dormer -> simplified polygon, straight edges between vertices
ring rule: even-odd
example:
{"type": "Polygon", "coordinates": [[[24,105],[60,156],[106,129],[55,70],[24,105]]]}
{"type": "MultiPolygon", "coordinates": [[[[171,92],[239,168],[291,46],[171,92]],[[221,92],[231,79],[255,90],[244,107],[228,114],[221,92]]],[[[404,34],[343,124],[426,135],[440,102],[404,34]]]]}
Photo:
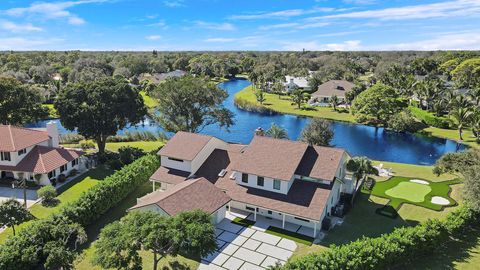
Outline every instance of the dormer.
{"type": "Polygon", "coordinates": [[[227,149],[227,144],[221,140],[214,137],[205,135],[183,132],[177,132],[158,153],[161,158],[161,163],[163,167],[174,169],[190,173],[190,175],[194,175],[195,173],[215,149],[227,149]]]}

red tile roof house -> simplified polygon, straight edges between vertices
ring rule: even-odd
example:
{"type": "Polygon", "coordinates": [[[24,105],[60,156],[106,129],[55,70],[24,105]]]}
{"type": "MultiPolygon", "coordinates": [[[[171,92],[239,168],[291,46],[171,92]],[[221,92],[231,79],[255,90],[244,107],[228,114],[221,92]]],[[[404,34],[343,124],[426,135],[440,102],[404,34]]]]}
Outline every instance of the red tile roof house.
{"type": "Polygon", "coordinates": [[[354,182],[351,177],[347,177],[345,165],[350,156],[342,149],[313,146],[300,142],[259,136],[255,136],[249,145],[231,144],[211,136],[179,132],[157,153],[161,156],[161,167],[150,177],[154,187],[160,185],[159,189],[138,200],[138,204],[131,209],[140,210],[153,210],[170,215],[183,211],[201,209],[208,211],[214,215],[214,221],[219,223],[225,216],[225,212],[238,210],[250,212],[256,221],[257,215],[279,220],[284,228],[287,222],[310,228],[315,236],[321,227],[322,220],[331,213],[339,201],[342,193],[352,194],[354,187],[354,182]]]}
{"type": "Polygon", "coordinates": [[[0,178],[12,177],[16,179],[25,179],[35,182],[40,185],[46,185],[50,184],[50,179],[57,177],[61,174],[68,176],[69,172],[73,169],[79,170],[82,163],[81,157],[84,153],[79,151],[61,148],[59,146],[59,134],[55,123],[48,123],[46,129],[32,129],[7,125],[0,125],[0,178]]]}

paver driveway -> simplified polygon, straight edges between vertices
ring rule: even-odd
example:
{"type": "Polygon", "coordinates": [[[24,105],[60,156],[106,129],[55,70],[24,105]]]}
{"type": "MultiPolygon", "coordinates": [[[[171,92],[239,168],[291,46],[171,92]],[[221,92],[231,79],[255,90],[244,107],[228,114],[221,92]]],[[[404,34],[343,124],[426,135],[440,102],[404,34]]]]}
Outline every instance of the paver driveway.
{"type": "MultiPolygon", "coordinates": [[[[9,187],[0,187],[0,203],[7,200],[11,198],[14,198],[23,204],[24,200],[23,189],[19,188],[13,189],[9,187]]],[[[32,205],[37,199],[37,191],[35,190],[26,190],[27,196],[27,205],[28,207],[32,205]]]]}
{"type": "Polygon", "coordinates": [[[264,269],[269,266],[275,265],[278,262],[282,264],[290,257],[297,247],[296,243],[291,240],[269,234],[256,229],[243,227],[232,223],[229,219],[225,219],[217,225],[216,234],[216,238],[219,249],[214,253],[202,259],[201,263],[198,269],[202,270],[205,269],[241,269],[249,270],[264,269]]]}

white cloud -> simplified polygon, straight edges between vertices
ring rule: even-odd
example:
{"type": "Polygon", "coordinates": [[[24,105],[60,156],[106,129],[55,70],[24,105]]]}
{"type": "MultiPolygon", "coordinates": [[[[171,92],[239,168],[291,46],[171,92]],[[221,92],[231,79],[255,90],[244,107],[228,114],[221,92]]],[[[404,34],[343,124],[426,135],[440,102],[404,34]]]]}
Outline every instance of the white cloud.
{"type": "Polygon", "coordinates": [[[233,20],[254,20],[258,19],[285,18],[294,17],[309,14],[321,12],[331,12],[336,10],[332,8],[315,7],[310,9],[294,9],[284,10],[269,12],[263,12],[250,14],[236,15],[228,17],[233,20]]]}
{"type": "Polygon", "coordinates": [[[259,27],[260,30],[268,30],[283,29],[287,28],[288,29],[305,29],[318,28],[326,26],[330,24],[331,23],[326,22],[322,22],[304,23],[293,22],[291,23],[284,23],[280,24],[264,25],[259,27]]]}
{"type": "Polygon", "coordinates": [[[480,1],[476,0],[458,0],[456,1],[448,1],[430,4],[406,6],[402,7],[379,9],[336,14],[309,18],[311,20],[345,18],[354,19],[368,19],[391,20],[421,19],[443,17],[460,17],[480,14],[480,1]]]}
{"type": "Polygon", "coordinates": [[[235,28],[232,24],[228,23],[213,23],[202,21],[195,21],[195,26],[201,28],[214,30],[229,31],[235,30],[235,28]]]}
{"type": "Polygon", "coordinates": [[[369,49],[378,50],[423,50],[427,51],[436,50],[480,50],[480,32],[464,32],[462,33],[448,33],[440,34],[432,38],[419,41],[400,43],[390,44],[386,44],[374,46],[369,47],[369,49]]]}
{"type": "Polygon", "coordinates": [[[27,16],[31,18],[38,19],[66,19],[69,24],[76,25],[80,25],[85,23],[85,21],[77,15],[70,12],[66,9],[76,6],[84,4],[97,3],[102,3],[108,0],[84,0],[82,1],[77,1],[55,2],[51,3],[43,2],[33,2],[30,6],[26,7],[15,8],[9,9],[4,11],[4,13],[10,16],[21,17],[27,16]]]}
{"type": "Polygon", "coordinates": [[[159,28],[163,29],[167,29],[168,27],[167,23],[163,21],[159,21],[159,22],[148,24],[147,26],[159,28]]]}
{"type": "Polygon", "coordinates": [[[239,39],[233,38],[208,38],[204,40],[205,42],[220,43],[225,43],[234,42],[238,40],[239,39]]]}
{"type": "Polygon", "coordinates": [[[187,5],[184,4],[184,0],[167,0],[163,1],[163,4],[168,7],[183,7],[187,5]]]}
{"type": "Polygon", "coordinates": [[[21,37],[11,37],[9,38],[0,38],[0,50],[37,50],[41,48],[41,47],[46,48],[43,46],[55,45],[63,41],[63,39],[54,38],[48,39],[32,39],[21,37]]]}
{"type": "Polygon", "coordinates": [[[148,40],[152,40],[150,41],[157,40],[158,40],[162,38],[160,35],[151,35],[144,37],[148,40]]]}
{"type": "Polygon", "coordinates": [[[13,22],[9,21],[2,21],[4,22],[0,22],[0,28],[14,33],[23,32],[36,32],[43,31],[43,29],[35,26],[30,23],[24,24],[17,24],[13,22]]]}
{"type": "Polygon", "coordinates": [[[237,47],[244,47],[253,48],[257,47],[261,44],[265,44],[266,40],[262,37],[258,36],[244,36],[246,37],[231,38],[217,37],[204,39],[203,41],[209,43],[235,43],[236,48],[237,47]]]}
{"type": "Polygon", "coordinates": [[[283,47],[284,50],[291,51],[300,51],[304,49],[314,51],[326,51],[324,50],[333,51],[343,51],[358,50],[361,48],[360,45],[361,42],[358,40],[351,40],[349,41],[345,41],[341,43],[333,43],[321,44],[316,41],[300,42],[302,41],[294,42],[287,42],[283,47]]]}
{"type": "Polygon", "coordinates": [[[347,4],[358,5],[368,5],[373,4],[377,2],[377,0],[345,0],[341,1],[347,4]]]}
{"type": "Polygon", "coordinates": [[[260,30],[270,30],[277,29],[290,28],[294,28],[298,26],[300,24],[296,23],[284,23],[282,24],[264,25],[259,27],[260,30]]]}

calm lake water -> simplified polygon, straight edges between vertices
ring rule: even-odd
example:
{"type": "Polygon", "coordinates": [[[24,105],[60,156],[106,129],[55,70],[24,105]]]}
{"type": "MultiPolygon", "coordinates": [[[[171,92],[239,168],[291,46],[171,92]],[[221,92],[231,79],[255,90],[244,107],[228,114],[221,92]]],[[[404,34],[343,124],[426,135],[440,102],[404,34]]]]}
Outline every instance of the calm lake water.
{"type": "MultiPolygon", "coordinates": [[[[332,127],[334,131],[333,145],[347,150],[353,156],[366,156],[372,159],[379,160],[424,165],[431,165],[445,153],[464,150],[465,146],[454,141],[421,135],[406,133],[399,133],[364,125],[360,125],[341,122],[332,122],[332,127]]],[[[251,84],[249,81],[239,79],[218,84],[220,88],[224,89],[230,94],[224,105],[235,114],[235,123],[228,132],[215,125],[207,126],[201,133],[215,136],[226,141],[246,144],[250,142],[256,128],[261,127],[266,130],[274,123],[286,129],[290,139],[297,139],[303,127],[309,122],[311,118],[280,114],[274,115],[267,115],[241,110],[234,105],[234,94],[251,84]]],[[[160,127],[147,119],[143,124],[127,128],[119,132],[119,135],[126,131],[140,131],[147,130],[155,132],[162,131],[160,127]]],[[[26,126],[31,127],[44,127],[48,121],[56,121],[61,133],[72,133],[61,126],[59,119],[42,121],[26,126]]]]}

